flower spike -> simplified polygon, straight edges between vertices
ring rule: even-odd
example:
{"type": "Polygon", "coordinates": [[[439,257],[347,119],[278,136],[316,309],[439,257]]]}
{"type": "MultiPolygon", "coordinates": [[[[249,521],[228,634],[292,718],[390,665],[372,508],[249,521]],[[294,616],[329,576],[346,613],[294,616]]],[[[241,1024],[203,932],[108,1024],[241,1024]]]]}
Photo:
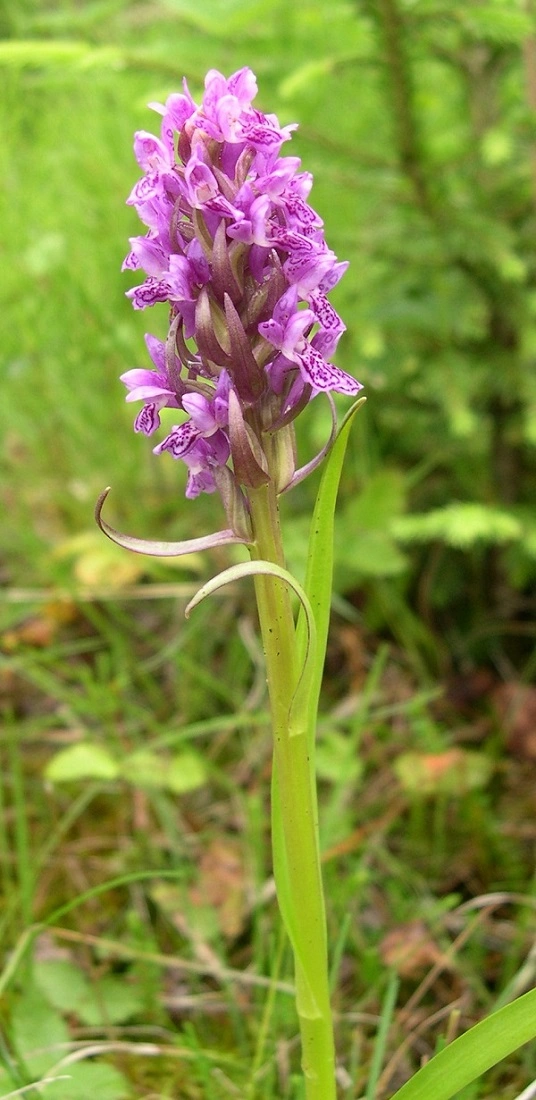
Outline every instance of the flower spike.
{"type": "Polygon", "coordinates": [[[258,82],[247,66],[227,78],[214,69],[207,74],[202,102],[196,105],[184,81],[183,92],[169,96],[165,104],[150,104],[161,116],[160,137],[141,130],[135,137],[135,156],[144,174],[128,198],[147,231],[131,239],[124,269],[144,271],[145,281],[127,292],[137,310],[166,301],[170,311],[170,331],[165,343],[146,337],[155,369],[133,369],[122,375],[129,401],[143,402],[133,427],[148,436],[158,431],[163,408],[179,408],[189,419],[176,425],[154,450],[185,462],[189,470],[187,498],[225,489],[227,513],[229,477],[215,474],[226,469],[234,481],[233,493],[255,487],[272,474],[278,492],[299,482],[322,460],[330,444],[298,472],[293,472],[293,421],[320,392],[357,396],[362,384],[329,361],[346,327],[327,297],[347,268],[325,243],[322,220],[308,202],[313,177],[301,169],[298,157],[280,155],[284,144],[291,139],[295,124],[281,126],[275,114],[265,114],[253,106],[258,82]],[[200,429],[190,398],[199,394],[211,410],[218,404],[217,430],[200,429]],[[265,475],[266,432],[283,435],[271,450],[281,455],[282,468],[265,475]],[[223,373],[228,381],[225,399],[221,401],[220,380],[223,373]]]}

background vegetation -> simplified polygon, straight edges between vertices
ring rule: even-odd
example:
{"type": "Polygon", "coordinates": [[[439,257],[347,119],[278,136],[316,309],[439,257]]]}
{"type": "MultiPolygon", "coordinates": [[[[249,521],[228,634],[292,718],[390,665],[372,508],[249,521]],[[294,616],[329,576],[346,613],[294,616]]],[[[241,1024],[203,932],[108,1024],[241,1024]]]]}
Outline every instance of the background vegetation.
{"type": "MultiPolygon", "coordinates": [[[[318,748],[342,1098],[386,1099],[423,1059],[480,1016],[529,987],[534,981],[534,830],[536,490],[536,14],[529,0],[82,0],[4,0],[0,8],[3,425],[1,453],[0,753],[0,932],[3,944],[0,1097],[18,1090],[58,1100],[141,1098],[301,1098],[288,956],[279,934],[271,881],[267,826],[270,750],[263,675],[250,590],[239,589],[182,621],[185,599],[202,578],[229,561],[229,553],[163,565],[129,556],[106,543],[92,522],[93,501],[106,483],[114,486],[108,507],[121,529],[149,537],[189,537],[214,528],[220,519],[216,500],[184,501],[181,471],[133,434],[118,374],[146,361],[144,330],[162,335],[167,318],[132,313],[120,264],[138,224],[124,200],[137,176],[131,134],[158,124],[146,105],[176,90],[184,73],[197,97],[207,68],[256,70],[262,108],[301,125],[292,147],[315,176],[313,200],[325,219],[328,242],[351,267],[333,297],[348,326],[337,361],[365,382],[368,404],[358,416],[341,493],[333,622],[318,748]],[[63,1079],[37,1090],[25,1087],[58,1073],[63,1079]]],[[[536,1075],[534,1051],[526,1050],[463,1094],[463,1098],[515,1098],[536,1075]]],[[[301,570],[315,479],[285,501],[289,563],[301,570]]],[[[300,426],[300,452],[307,456],[326,436],[325,411],[319,403],[300,426]]]]}

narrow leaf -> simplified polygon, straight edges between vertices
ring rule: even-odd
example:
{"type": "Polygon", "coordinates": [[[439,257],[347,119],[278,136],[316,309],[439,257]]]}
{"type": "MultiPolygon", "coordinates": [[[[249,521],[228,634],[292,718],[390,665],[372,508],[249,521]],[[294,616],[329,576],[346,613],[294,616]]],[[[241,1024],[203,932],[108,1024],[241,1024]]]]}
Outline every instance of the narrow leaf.
{"type": "MultiPolygon", "coordinates": [[[[354,415],[364,402],[365,398],[361,398],[348,410],[328,457],[319,488],[311,522],[305,583],[304,588],[310,602],[316,626],[317,638],[315,662],[311,677],[310,714],[316,714],[322,679],[330,618],[333,563],[334,518],[337,495],[350,429],[354,415]]],[[[297,647],[300,654],[305,643],[305,622],[300,611],[297,627],[297,647]]]]}
{"type": "Polygon", "coordinates": [[[536,1037],[536,990],[535,988],[477,1024],[438,1053],[408,1082],[394,1095],[393,1100],[449,1100],[482,1074],[523,1045],[536,1037]]]}
{"type": "Polygon", "coordinates": [[[296,960],[300,962],[303,980],[299,992],[299,1012],[309,1018],[318,1017],[319,1013],[314,997],[305,980],[306,968],[304,964],[302,947],[303,935],[293,901],[294,891],[292,887],[283,827],[277,761],[274,756],[272,771],[271,798],[271,826],[272,854],[274,875],[277,886],[277,898],[280,914],[296,960]]]}
{"type": "Polygon", "coordinates": [[[223,571],[200,588],[186,606],[185,614],[188,618],[192,610],[204,599],[226,585],[247,576],[269,575],[275,577],[288,585],[298,596],[303,612],[306,633],[301,657],[302,668],[289,711],[289,735],[296,736],[305,732],[304,716],[308,714],[308,703],[311,687],[311,677],[315,667],[316,629],[312,609],[306,594],[297,580],[286,570],[274,563],[261,560],[254,560],[233,566],[223,571]]]}
{"type": "Polygon", "coordinates": [[[99,495],[95,510],[95,518],[98,525],[105,535],[118,545],[136,553],[164,557],[176,557],[229,544],[242,544],[247,545],[247,540],[237,535],[232,530],[228,529],[198,538],[177,542],[155,541],[142,539],[119,532],[102,519],[102,509],[105,501],[110,491],[109,487],[99,495]]]}

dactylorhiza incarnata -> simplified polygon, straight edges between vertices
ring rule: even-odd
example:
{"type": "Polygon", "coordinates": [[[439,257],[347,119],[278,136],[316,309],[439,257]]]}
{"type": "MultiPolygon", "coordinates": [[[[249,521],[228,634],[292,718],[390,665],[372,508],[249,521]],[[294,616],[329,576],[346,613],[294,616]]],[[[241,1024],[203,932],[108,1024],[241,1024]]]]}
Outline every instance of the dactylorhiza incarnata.
{"type": "Polygon", "coordinates": [[[162,117],[160,138],[142,130],[135,135],[135,156],[144,173],[126,201],[136,209],[148,232],[133,238],[123,268],[145,272],[144,282],[127,292],[136,310],[167,301],[169,308],[169,331],[165,342],[148,333],[146,341],[153,369],[132,369],[122,375],[129,402],[143,402],[133,427],[151,437],[160,426],[160,410],[167,406],[185,414],[153,450],[182,460],[188,468],[186,496],[194,499],[200,492],[220,492],[231,532],[241,541],[250,538],[247,491],[275,478],[278,493],[297,483],[323,459],[326,448],[302,469],[296,471],[294,419],[316,395],[333,391],[354,397],[362,388],[359,382],[330,362],[345,326],[326,296],[348,268],[326,245],[322,220],[307,201],[313,180],[297,157],[281,156],[281,149],[290,139],[296,124],[281,127],[275,114],[265,114],[251,106],[258,90],[253,72],[245,67],[227,79],[215,70],[208,71],[201,105],[195,103],[184,80],[182,93],[171,94],[164,104],[150,104],[162,117]],[[267,468],[266,440],[278,459],[267,468]]]}

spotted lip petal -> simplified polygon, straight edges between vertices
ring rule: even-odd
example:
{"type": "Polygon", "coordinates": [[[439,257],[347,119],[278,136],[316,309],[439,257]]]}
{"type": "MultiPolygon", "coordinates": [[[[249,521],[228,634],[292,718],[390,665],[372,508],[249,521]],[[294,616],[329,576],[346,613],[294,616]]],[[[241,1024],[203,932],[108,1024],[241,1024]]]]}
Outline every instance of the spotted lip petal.
{"type": "Polygon", "coordinates": [[[317,349],[311,343],[306,343],[298,354],[300,369],[305,381],[310,383],[315,391],[328,391],[333,390],[353,397],[364,387],[356,379],[326,361],[317,349]]]}

